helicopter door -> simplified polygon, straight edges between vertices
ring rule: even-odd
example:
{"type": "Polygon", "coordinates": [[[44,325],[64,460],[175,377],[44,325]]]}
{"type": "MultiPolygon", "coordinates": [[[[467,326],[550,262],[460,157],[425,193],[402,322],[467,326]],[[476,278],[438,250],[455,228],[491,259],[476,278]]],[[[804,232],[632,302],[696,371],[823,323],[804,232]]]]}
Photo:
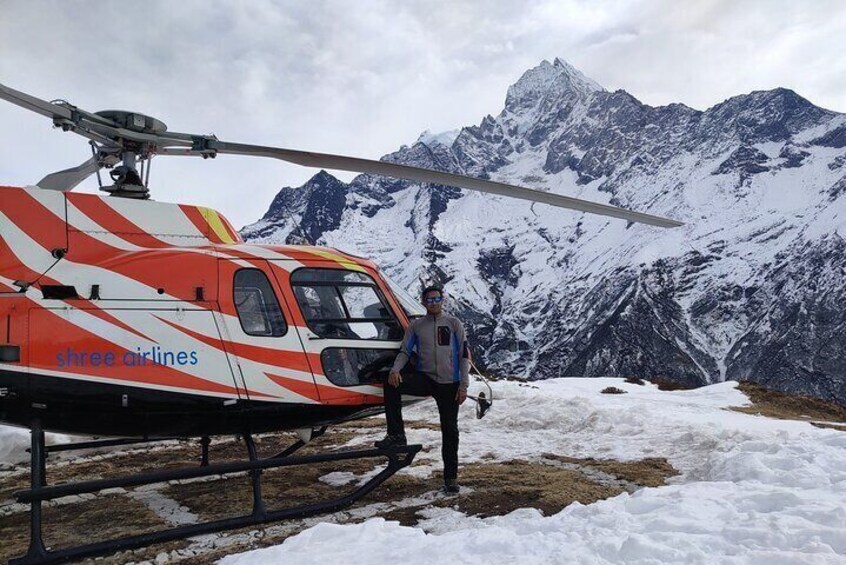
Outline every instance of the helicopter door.
{"type": "MultiPolygon", "coordinates": [[[[360,267],[356,271],[331,267],[336,264],[327,262],[327,268],[311,267],[298,268],[289,273],[283,269],[275,269],[274,274],[288,278],[282,284],[292,290],[299,312],[303,319],[303,343],[308,355],[319,391],[321,402],[336,404],[367,404],[378,400],[382,393],[382,385],[396,356],[404,330],[384,291],[377,282],[377,276],[360,267]]],[[[283,265],[283,261],[273,263],[283,265]]]]}
{"type": "Polygon", "coordinates": [[[83,405],[90,408],[100,403],[106,413],[117,407],[146,411],[171,410],[185,401],[184,395],[195,395],[195,399],[236,399],[241,396],[221,345],[213,311],[201,307],[163,308],[158,305],[124,302],[122,306],[99,308],[70,306],[33,308],[29,310],[30,370],[34,395],[68,417],[80,410],[81,397],[70,394],[66,379],[79,381],[79,391],[87,391],[83,405]]]}
{"type": "Polygon", "coordinates": [[[247,397],[252,400],[303,403],[318,402],[316,388],[297,328],[293,323],[290,309],[271,272],[270,265],[265,261],[237,262],[221,259],[219,263],[221,320],[221,327],[227,352],[247,397]]]}

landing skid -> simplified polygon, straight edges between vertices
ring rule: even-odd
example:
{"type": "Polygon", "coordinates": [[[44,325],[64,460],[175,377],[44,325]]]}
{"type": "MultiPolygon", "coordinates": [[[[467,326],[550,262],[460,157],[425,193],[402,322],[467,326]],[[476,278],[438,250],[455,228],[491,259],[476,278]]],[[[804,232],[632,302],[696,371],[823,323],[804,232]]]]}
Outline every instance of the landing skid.
{"type": "MultiPolygon", "coordinates": [[[[290,519],[297,519],[341,510],[367,495],[402,468],[408,466],[421,449],[421,445],[411,445],[386,449],[373,449],[335,452],[305,456],[290,456],[306,443],[300,440],[287,449],[271,457],[260,459],[257,455],[254,441],[250,434],[243,434],[250,460],[215,464],[208,464],[208,439],[204,437],[201,443],[203,450],[202,464],[197,467],[166,471],[146,473],[111,479],[96,480],[50,486],[46,484],[46,448],[43,429],[38,421],[32,424],[31,467],[31,489],[15,493],[16,501],[30,504],[30,545],[26,555],[9,561],[10,565],[58,563],[80,558],[98,556],[189,537],[290,519]],[[245,471],[250,473],[253,493],[253,508],[250,514],[214,521],[175,527],[155,532],[54,550],[45,547],[42,536],[42,501],[114,488],[119,488],[216,475],[226,475],[245,471]],[[262,470],[329,462],[384,457],[389,461],[387,467],[353,492],[330,500],[278,510],[267,510],[262,495],[261,482],[262,470]]],[[[63,452],[74,448],[63,446],[63,452]]],[[[325,427],[314,436],[323,434],[325,427]]],[[[92,446],[88,443],[79,445],[92,446]]]]}

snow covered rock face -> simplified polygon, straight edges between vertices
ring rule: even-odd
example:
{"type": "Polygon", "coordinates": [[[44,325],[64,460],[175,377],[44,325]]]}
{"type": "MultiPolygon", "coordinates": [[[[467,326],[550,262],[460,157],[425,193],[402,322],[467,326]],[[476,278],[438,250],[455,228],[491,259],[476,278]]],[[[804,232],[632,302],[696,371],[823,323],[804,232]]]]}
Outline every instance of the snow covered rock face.
{"type": "Polygon", "coordinates": [[[283,190],[274,199],[268,211],[260,221],[252,226],[251,237],[274,236],[282,229],[288,232],[283,242],[291,244],[298,244],[307,241],[316,241],[325,233],[339,228],[344,210],[347,190],[346,185],[322,170],[298,190],[283,190]]]}
{"type": "Polygon", "coordinates": [[[362,175],[346,185],[322,171],[301,188],[283,188],[262,220],[243,229],[244,238],[256,242],[293,242],[306,238],[375,259],[391,277],[414,291],[421,280],[445,282],[453,310],[467,321],[475,357],[494,372],[537,379],[555,376],[624,376],[661,377],[694,385],[744,377],[787,391],[846,401],[846,242],[846,116],[818,108],[790,90],[779,89],[736,96],[703,112],[678,104],[651,108],[624,91],[609,92],[558,58],[530,70],[508,90],[505,107],[497,117],[486,116],[479,125],[437,135],[426,132],[413,144],[383,158],[389,161],[489,178],[675,218],[687,223],[683,228],[664,230],[454,189],[362,175]]]}

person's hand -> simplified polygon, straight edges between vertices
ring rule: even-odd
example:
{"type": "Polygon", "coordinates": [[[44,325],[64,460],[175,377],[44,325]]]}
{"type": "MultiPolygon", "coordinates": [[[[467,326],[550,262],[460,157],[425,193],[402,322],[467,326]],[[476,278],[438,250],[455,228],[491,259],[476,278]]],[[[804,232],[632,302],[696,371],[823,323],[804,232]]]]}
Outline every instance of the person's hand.
{"type": "Polygon", "coordinates": [[[456,394],[456,400],[459,405],[463,404],[466,401],[467,397],[467,392],[468,391],[459,389],[456,394]]]}
{"type": "Polygon", "coordinates": [[[388,383],[392,386],[399,387],[402,382],[402,378],[401,374],[397,371],[391,370],[388,379],[388,383]]]}

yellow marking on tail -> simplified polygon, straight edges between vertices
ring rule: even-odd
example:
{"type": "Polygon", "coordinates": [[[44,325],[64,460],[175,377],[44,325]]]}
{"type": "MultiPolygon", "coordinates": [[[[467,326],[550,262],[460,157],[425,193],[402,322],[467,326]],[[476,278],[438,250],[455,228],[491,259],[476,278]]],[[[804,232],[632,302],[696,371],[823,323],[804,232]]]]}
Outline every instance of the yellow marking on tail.
{"type": "Polygon", "coordinates": [[[210,227],[220,240],[225,244],[233,244],[238,243],[229,233],[219,215],[215,210],[205,207],[198,207],[201,214],[210,227]]]}

